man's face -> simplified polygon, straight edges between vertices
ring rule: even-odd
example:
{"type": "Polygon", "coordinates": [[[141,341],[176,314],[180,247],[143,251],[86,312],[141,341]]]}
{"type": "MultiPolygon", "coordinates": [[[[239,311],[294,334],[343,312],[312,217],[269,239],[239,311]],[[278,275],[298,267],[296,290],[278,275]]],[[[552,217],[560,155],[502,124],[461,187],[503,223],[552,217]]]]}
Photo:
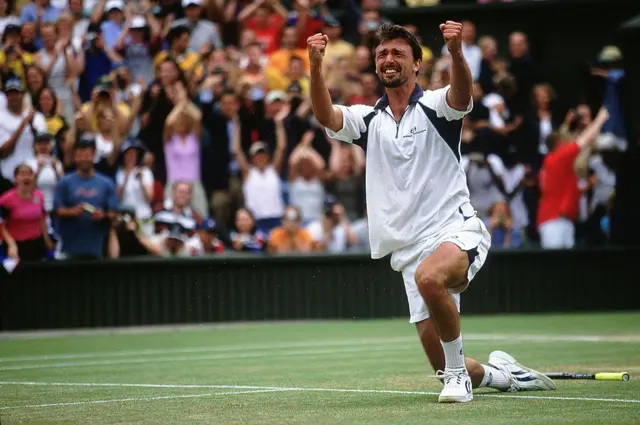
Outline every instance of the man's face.
{"type": "Polygon", "coordinates": [[[462,36],[462,40],[467,44],[474,44],[475,42],[476,34],[476,30],[475,26],[472,22],[468,21],[463,21],[462,36]]]}
{"type": "Polygon", "coordinates": [[[357,47],[355,60],[356,66],[359,71],[363,71],[369,67],[370,63],[370,54],[369,49],[363,46],[357,47]]]}
{"type": "Polygon", "coordinates": [[[269,11],[266,7],[262,6],[264,7],[259,7],[256,11],[254,15],[256,22],[259,26],[264,26],[268,24],[269,11]]]}
{"type": "Polygon", "coordinates": [[[289,75],[291,79],[295,81],[300,79],[302,77],[303,73],[303,68],[302,61],[297,59],[295,59],[290,61],[289,68],[289,75]]]}
{"type": "Polygon", "coordinates": [[[229,119],[233,118],[238,112],[238,103],[234,95],[229,94],[225,94],[220,100],[220,105],[221,111],[224,116],[229,119]]]}
{"type": "Polygon", "coordinates": [[[9,109],[14,111],[18,111],[22,108],[24,95],[23,92],[16,90],[12,90],[6,93],[7,101],[7,105],[9,109]]]}
{"type": "Polygon", "coordinates": [[[35,25],[33,23],[29,22],[28,23],[24,23],[21,29],[21,35],[22,39],[25,43],[29,43],[33,41],[35,39],[36,33],[35,25]]]}
{"type": "Polygon", "coordinates": [[[286,48],[290,49],[295,48],[297,41],[296,32],[295,28],[289,27],[283,31],[282,42],[281,44],[282,48],[286,48]]]}
{"type": "Polygon", "coordinates": [[[259,46],[255,45],[251,45],[247,47],[246,52],[249,62],[251,65],[258,66],[260,65],[260,59],[262,55],[262,51],[259,46]]]}
{"type": "Polygon", "coordinates": [[[122,21],[124,17],[123,11],[122,10],[113,8],[115,9],[111,9],[108,13],[108,19],[112,21],[118,23],[122,22],[122,21]]]}
{"type": "Polygon", "coordinates": [[[174,185],[174,191],[173,202],[176,207],[183,208],[191,204],[191,189],[189,185],[185,183],[179,183],[174,185]]]}
{"type": "Polygon", "coordinates": [[[82,148],[77,148],[75,151],[75,163],[78,170],[85,173],[93,170],[95,149],[88,147],[84,147],[82,148]]]}
{"type": "Polygon", "coordinates": [[[525,56],[528,52],[528,45],[527,41],[525,37],[522,33],[513,33],[509,38],[509,47],[510,53],[513,58],[521,58],[525,56]]]}
{"type": "Polygon", "coordinates": [[[384,42],[377,46],[375,52],[376,72],[384,87],[389,88],[393,88],[401,86],[414,76],[419,69],[420,65],[419,61],[414,60],[411,48],[407,42],[401,39],[397,39],[384,42]]]}
{"type": "Polygon", "coordinates": [[[71,11],[74,15],[82,14],[83,10],[83,1],[81,0],[69,0],[68,4],[71,11]]]}
{"type": "Polygon", "coordinates": [[[196,22],[200,19],[201,13],[201,8],[197,5],[190,5],[184,9],[185,15],[187,19],[191,22],[196,22]]]}
{"type": "Polygon", "coordinates": [[[49,25],[47,26],[42,28],[41,30],[41,34],[42,40],[45,46],[50,47],[54,46],[56,42],[56,31],[54,27],[49,25]]]}

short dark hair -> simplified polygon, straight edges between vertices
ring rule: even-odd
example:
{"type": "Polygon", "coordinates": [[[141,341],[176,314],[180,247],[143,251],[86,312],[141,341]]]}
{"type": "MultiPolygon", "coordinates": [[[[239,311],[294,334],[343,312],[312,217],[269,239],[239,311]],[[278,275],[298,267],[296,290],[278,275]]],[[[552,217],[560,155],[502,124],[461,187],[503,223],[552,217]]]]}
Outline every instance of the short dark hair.
{"type": "Polygon", "coordinates": [[[411,48],[414,60],[418,60],[422,61],[423,57],[422,52],[422,47],[415,34],[402,26],[388,23],[383,23],[375,34],[374,50],[382,43],[387,41],[399,39],[405,40],[411,48]]]}
{"type": "Polygon", "coordinates": [[[224,89],[220,95],[220,99],[223,99],[221,98],[229,96],[233,97],[233,99],[237,101],[238,99],[238,97],[236,93],[233,89],[227,88],[225,89],[224,89]]]}

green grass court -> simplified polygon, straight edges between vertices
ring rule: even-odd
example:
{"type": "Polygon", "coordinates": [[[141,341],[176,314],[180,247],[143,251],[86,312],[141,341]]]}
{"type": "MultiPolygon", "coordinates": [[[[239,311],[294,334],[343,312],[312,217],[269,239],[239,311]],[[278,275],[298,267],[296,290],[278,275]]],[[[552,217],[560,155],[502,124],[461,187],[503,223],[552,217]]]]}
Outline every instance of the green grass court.
{"type": "Polygon", "coordinates": [[[466,353],[485,363],[490,351],[499,348],[513,354],[521,363],[543,371],[628,371],[631,375],[631,382],[559,381],[557,392],[505,394],[489,390],[477,391],[473,402],[465,405],[440,405],[436,401],[441,384],[434,379],[413,328],[404,319],[390,320],[240,324],[234,325],[150,329],[113,332],[99,331],[75,335],[0,336],[0,424],[381,424],[506,424],[510,425],[555,424],[640,424],[640,313],[596,315],[555,315],[462,317],[466,353]]]}

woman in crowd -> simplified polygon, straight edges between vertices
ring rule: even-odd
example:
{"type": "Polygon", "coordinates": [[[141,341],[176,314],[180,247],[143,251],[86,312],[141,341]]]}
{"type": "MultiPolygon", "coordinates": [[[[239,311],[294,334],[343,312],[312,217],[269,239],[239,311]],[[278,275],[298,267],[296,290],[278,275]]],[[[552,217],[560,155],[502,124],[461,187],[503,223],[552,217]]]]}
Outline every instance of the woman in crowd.
{"type": "Polygon", "coordinates": [[[35,65],[27,66],[25,73],[26,77],[26,88],[29,95],[30,102],[34,105],[38,105],[36,100],[39,96],[40,92],[47,86],[47,79],[44,70],[35,65]]]}
{"type": "Polygon", "coordinates": [[[311,147],[309,138],[305,138],[301,142],[293,151],[289,159],[289,190],[290,204],[299,208],[302,214],[303,226],[322,217],[325,195],[324,185],[323,183],[325,162],[319,154],[311,147]]]}
{"type": "Polygon", "coordinates": [[[45,211],[49,216],[53,209],[53,205],[55,190],[57,184],[64,174],[62,163],[57,158],[53,156],[54,138],[49,132],[44,134],[38,134],[34,143],[35,158],[27,159],[26,164],[32,169],[35,174],[35,182],[37,189],[43,194],[45,211]]]}
{"type": "Polygon", "coordinates": [[[236,211],[235,220],[235,229],[229,235],[229,240],[234,251],[239,252],[263,252],[266,246],[266,235],[257,229],[254,217],[250,210],[245,208],[241,208],[236,211]]]}
{"type": "Polygon", "coordinates": [[[532,114],[527,117],[526,124],[526,136],[528,137],[526,149],[529,152],[534,168],[541,166],[543,158],[548,152],[546,142],[548,135],[554,130],[558,128],[561,123],[558,119],[559,117],[555,112],[553,103],[555,99],[555,92],[549,84],[545,83],[541,83],[534,86],[532,90],[532,114]]]}
{"type": "Polygon", "coordinates": [[[107,176],[114,178],[116,171],[116,165],[120,149],[124,141],[125,136],[120,130],[119,124],[116,120],[116,116],[111,108],[104,108],[98,114],[98,131],[95,135],[96,144],[95,165],[96,170],[107,176]]]}
{"type": "Polygon", "coordinates": [[[64,117],[58,113],[59,109],[58,105],[59,103],[54,91],[52,88],[44,87],[35,98],[35,108],[44,115],[46,121],[48,133],[57,139],[59,131],[67,125],[64,117]]]}
{"type": "Polygon", "coordinates": [[[243,177],[243,189],[246,207],[251,211],[256,219],[257,227],[265,233],[269,233],[272,229],[279,225],[284,209],[280,173],[286,147],[286,137],[283,120],[289,114],[286,107],[275,117],[276,127],[276,148],[272,158],[267,144],[259,141],[253,143],[249,150],[250,160],[246,156],[241,146],[239,125],[235,126],[233,145],[234,153],[243,177]]]}
{"type": "Polygon", "coordinates": [[[515,228],[512,219],[508,204],[504,201],[497,201],[491,208],[489,217],[484,219],[486,227],[491,235],[492,243],[492,247],[499,248],[519,248],[522,242],[522,235],[519,229],[515,228]]]}
{"type": "Polygon", "coordinates": [[[173,184],[179,182],[190,183],[192,190],[192,207],[202,216],[208,216],[208,205],[201,177],[201,156],[202,114],[198,107],[189,99],[186,87],[179,83],[173,88],[177,91],[173,95],[176,104],[165,122],[164,135],[164,155],[167,174],[167,183],[165,187],[165,199],[170,198],[173,184]]]}
{"type": "Polygon", "coordinates": [[[147,167],[141,165],[141,160],[144,153],[144,149],[141,144],[135,141],[131,141],[124,144],[121,149],[122,155],[122,164],[115,175],[118,195],[121,204],[133,208],[135,212],[135,216],[139,223],[141,232],[145,236],[149,237],[153,235],[154,228],[152,218],[153,214],[151,206],[151,202],[153,195],[154,180],[151,170],[147,167]]]}
{"type": "Polygon", "coordinates": [[[0,198],[0,209],[2,217],[2,230],[3,238],[7,247],[7,257],[25,261],[38,261],[44,259],[49,251],[53,250],[53,243],[49,237],[46,220],[44,196],[41,192],[35,189],[35,176],[31,167],[25,164],[21,164],[16,167],[14,174],[16,188],[4,193],[0,198]]]}

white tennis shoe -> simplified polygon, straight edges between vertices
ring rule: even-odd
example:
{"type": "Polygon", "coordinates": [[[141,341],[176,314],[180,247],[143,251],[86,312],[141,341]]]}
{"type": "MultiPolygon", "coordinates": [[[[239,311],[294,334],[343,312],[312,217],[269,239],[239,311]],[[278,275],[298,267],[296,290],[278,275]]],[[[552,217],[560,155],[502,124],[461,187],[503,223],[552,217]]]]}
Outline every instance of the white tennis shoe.
{"type": "Polygon", "coordinates": [[[496,369],[503,371],[509,376],[510,382],[510,388],[505,391],[509,392],[528,391],[556,390],[555,382],[545,375],[537,371],[524,366],[519,363],[510,355],[502,351],[495,351],[489,354],[488,365],[496,369]]]}
{"type": "Polygon", "coordinates": [[[444,382],[444,387],[439,396],[438,401],[440,403],[458,403],[469,402],[473,400],[472,386],[470,378],[466,369],[453,370],[447,368],[444,372],[440,370],[436,372],[436,378],[440,379],[444,382]]]}

